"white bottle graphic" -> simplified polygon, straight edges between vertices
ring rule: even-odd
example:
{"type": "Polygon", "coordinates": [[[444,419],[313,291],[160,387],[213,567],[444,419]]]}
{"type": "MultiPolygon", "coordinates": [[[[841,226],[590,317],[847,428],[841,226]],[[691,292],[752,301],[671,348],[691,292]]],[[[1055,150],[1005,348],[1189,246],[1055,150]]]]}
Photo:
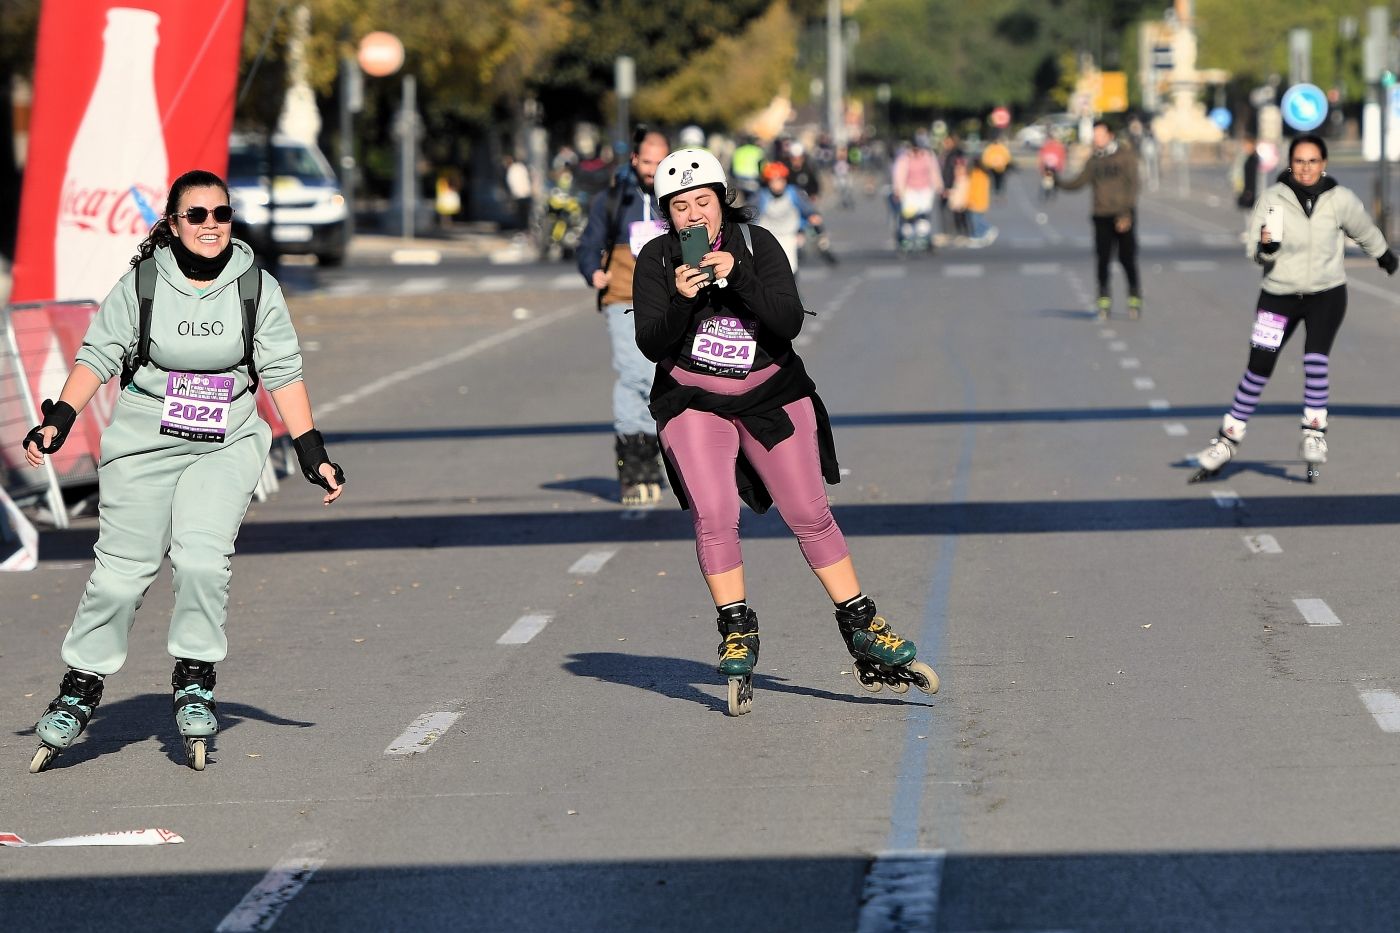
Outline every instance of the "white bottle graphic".
{"type": "Polygon", "coordinates": [[[98,79],[70,149],[58,210],[54,262],[56,299],[103,299],[114,286],[150,228],[132,189],[158,214],[164,207],[168,176],[168,158],[156,99],[155,68],[159,15],[146,9],[114,8],[108,11],[103,37],[104,51],[98,79]]]}

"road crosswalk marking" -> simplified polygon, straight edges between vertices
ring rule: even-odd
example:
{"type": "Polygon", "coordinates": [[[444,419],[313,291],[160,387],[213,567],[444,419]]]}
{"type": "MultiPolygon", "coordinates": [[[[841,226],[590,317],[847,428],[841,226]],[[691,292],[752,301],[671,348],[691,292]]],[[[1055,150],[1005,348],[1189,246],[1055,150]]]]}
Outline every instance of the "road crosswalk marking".
{"type": "Polygon", "coordinates": [[[292,846],[289,850],[224,918],[216,929],[216,933],[245,933],[270,929],[290,901],[296,897],[326,860],[323,855],[328,846],[325,841],[312,841],[292,846]]]}
{"type": "Polygon", "coordinates": [[[1341,626],[1341,621],[1323,599],[1315,598],[1293,599],[1295,606],[1303,617],[1305,622],[1311,626],[1341,626]]]}
{"type": "Polygon", "coordinates": [[[1134,377],[1134,388],[1141,391],[1151,391],[1156,387],[1153,379],[1149,377],[1134,377]]]}
{"type": "Polygon", "coordinates": [[[1185,436],[1189,433],[1187,426],[1179,422],[1169,422],[1162,425],[1167,436],[1178,437],[1185,436]]]}
{"type": "Polygon", "coordinates": [[[553,613],[535,613],[525,615],[516,620],[506,632],[497,639],[497,644],[506,645],[519,645],[527,643],[542,631],[553,620],[553,613]]]}
{"type": "Polygon", "coordinates": [[[392,294],[401,295],[420,295],[431,294],[443,291],[447,285],[447,278],[433,276],[431,277],[414,277],[406,279],[392,289],[392,294]]]}
{"type": "Polygon", "coordinates": [[[1264,534],[1242,536],[1245,545],[1252,553],[1273,554],[1282,554],[1282,549],[1273,535],[1264,534]]]}
{"type": "Polygon", "coordinates": [[[985,269],[983,265],[970,263],[963,263],[961,264],[950,264],[944,267],[945,274],[949,277],[958,278],[975,278],[983,276],[985,269]]]}
{"type": "Polygon", "coordinates": [[[456,707],[454,710],[424,713],[415,719],[384,751],[384,755],[390,757],[404,757],[425,752],[454,725],[462,715],[461,709],[465,704],[465,700],[454,700],[445,705],[456,707]]]}
{"type": "Polygon", "coordinates": [[[500,292],[518,289],[524,285],[525,277],[521,275],[487,275],[477,280],[473,286],[473,290],[479,292],[500,292]]]}
{"type": "Polygon", "coordinates": [[[1383,732],[1392,733],[1400,732],[1400,696],[1391,691],[1376,689],[1358,689],[1359,697],[1383,732]]]}
{"type": "Polygon", "coordinates": [[[589,575],[596,574],[617,553],[615,549],[608,549],[589,552],[580,558],[567,570],[570,575],[589,575]]]}

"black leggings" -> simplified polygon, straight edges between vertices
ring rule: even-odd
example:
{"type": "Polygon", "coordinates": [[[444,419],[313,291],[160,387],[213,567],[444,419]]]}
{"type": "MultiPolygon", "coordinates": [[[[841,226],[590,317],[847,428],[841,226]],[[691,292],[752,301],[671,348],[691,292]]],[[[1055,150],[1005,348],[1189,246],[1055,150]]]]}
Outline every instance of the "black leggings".
{"type": "Polygon", "coordinates": [[[1301,322],[1305,324],[1304,354],[1328,356],[1336,335],[1344,319],[1347,306],[1347,292],[1345,284],[1326,291],[1308,295],[1276,295],[1261,291],[1257,305],[1258,309],[1288,318],[1278,351],[1252,344],[1247,369],[1260,376],[1271,376],[1280,352],[1301,322]]]}
{"type": "Polygon", "coordinates": [[[1113,250],[1116,243],[1119,260],[1127,277],[1130,295],[1137,296],[1141,295],[1139,273],[1136,254],[1137,248],[1136,232],[1137,228],[1136,211],[1130,213],[1132,222],[1128,231],[1120,233],[1115,229],[1115,216],[1094,216],[1092,220],[1094,224],[1098,287],[1100,296],[1109,295],[1109,273],[1113,250]]]}

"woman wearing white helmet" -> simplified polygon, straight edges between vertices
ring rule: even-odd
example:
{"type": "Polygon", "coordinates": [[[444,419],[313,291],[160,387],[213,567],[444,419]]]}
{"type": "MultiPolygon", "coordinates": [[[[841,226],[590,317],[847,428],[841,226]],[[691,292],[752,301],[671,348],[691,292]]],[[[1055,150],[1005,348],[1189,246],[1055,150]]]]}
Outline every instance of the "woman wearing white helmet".
{"type": "Polygon", "coordinates": [[[915,660],[915,645],[893,634],[870,598],[862,593],[845,540],[831,513],[823,484],[840,482],[829,418],[793,344],[805,314],[787,257],[771,232],[748,224],[749,210],[737,208],[718,159],[703,149],[687,148],[671,153],[657,167],[655,190],[672,230],[646,244],[638,258],[634,282],[635,325],[639,349],[658,365],[651,400],[673,490],[693,515],[700,566],[718,611],[720,671],[729,677],[729,713],[747,713],[752,703],[751,678],[759,647],[756,613],[748,606],[738,530],[740,499],[761,513],[774,503],[798,538],[803,554],[835,604],[837,621],[864,688],[875,693],[885,684],[902,694],[911,683],[930,694],[937,689],[938,677],[927,665],[915,660]],[[702,236],[706,251],[696,266],[684,262],[680,232],[696,228],[688,237],[702,236]]]}

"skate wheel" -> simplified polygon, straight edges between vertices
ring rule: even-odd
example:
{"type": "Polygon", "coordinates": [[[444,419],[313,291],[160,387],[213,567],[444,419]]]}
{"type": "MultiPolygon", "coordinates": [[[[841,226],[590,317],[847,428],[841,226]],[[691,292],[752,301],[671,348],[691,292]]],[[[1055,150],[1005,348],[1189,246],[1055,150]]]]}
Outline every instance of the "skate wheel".
{"type": "Polygon", "coordinates": [[[900,695],[907,693],[910,687],[910,682],[901,679],[893,678],[886,684],[893,693],[900,695]]]}
{"type": "Polygon", "coordinates": [[[876,673],[858,664],[855,668],[856,675],[862,687],[868,692],[873,694],[878,693],[883,689],[884,685],[882,681],[876,673]]]}
{"type": "Polygon", "coordinates": [[[45,745],[39,748],[35,753],[30,763],[29,770],[30,774],[36,774],[46,770],[56,755],[55,750],[45,745]]]}
{"type": "Polygon", "coordinates": [[[203,771],[206,765],[207,757],[207,745],[205,739],[187,739],[187,762],[190,768],[197,771],[203,771]]]}
{"type": "Polygon", "coordinates": [[[927,695],[937,694],[940,685],[940,681],[938,676],[931,667],[922,661],[915,660],[908,663],[905,668],[906,672],[912,679],[913,684],[922,692],[927,695]]]}
{"type": "Polygon", "coordinates": [[[728,679],[728,715],[733,716],[739,716],[748,713],[752,708],[753,699],[752,682],[751,676],[733,676],[728,679]]]}

